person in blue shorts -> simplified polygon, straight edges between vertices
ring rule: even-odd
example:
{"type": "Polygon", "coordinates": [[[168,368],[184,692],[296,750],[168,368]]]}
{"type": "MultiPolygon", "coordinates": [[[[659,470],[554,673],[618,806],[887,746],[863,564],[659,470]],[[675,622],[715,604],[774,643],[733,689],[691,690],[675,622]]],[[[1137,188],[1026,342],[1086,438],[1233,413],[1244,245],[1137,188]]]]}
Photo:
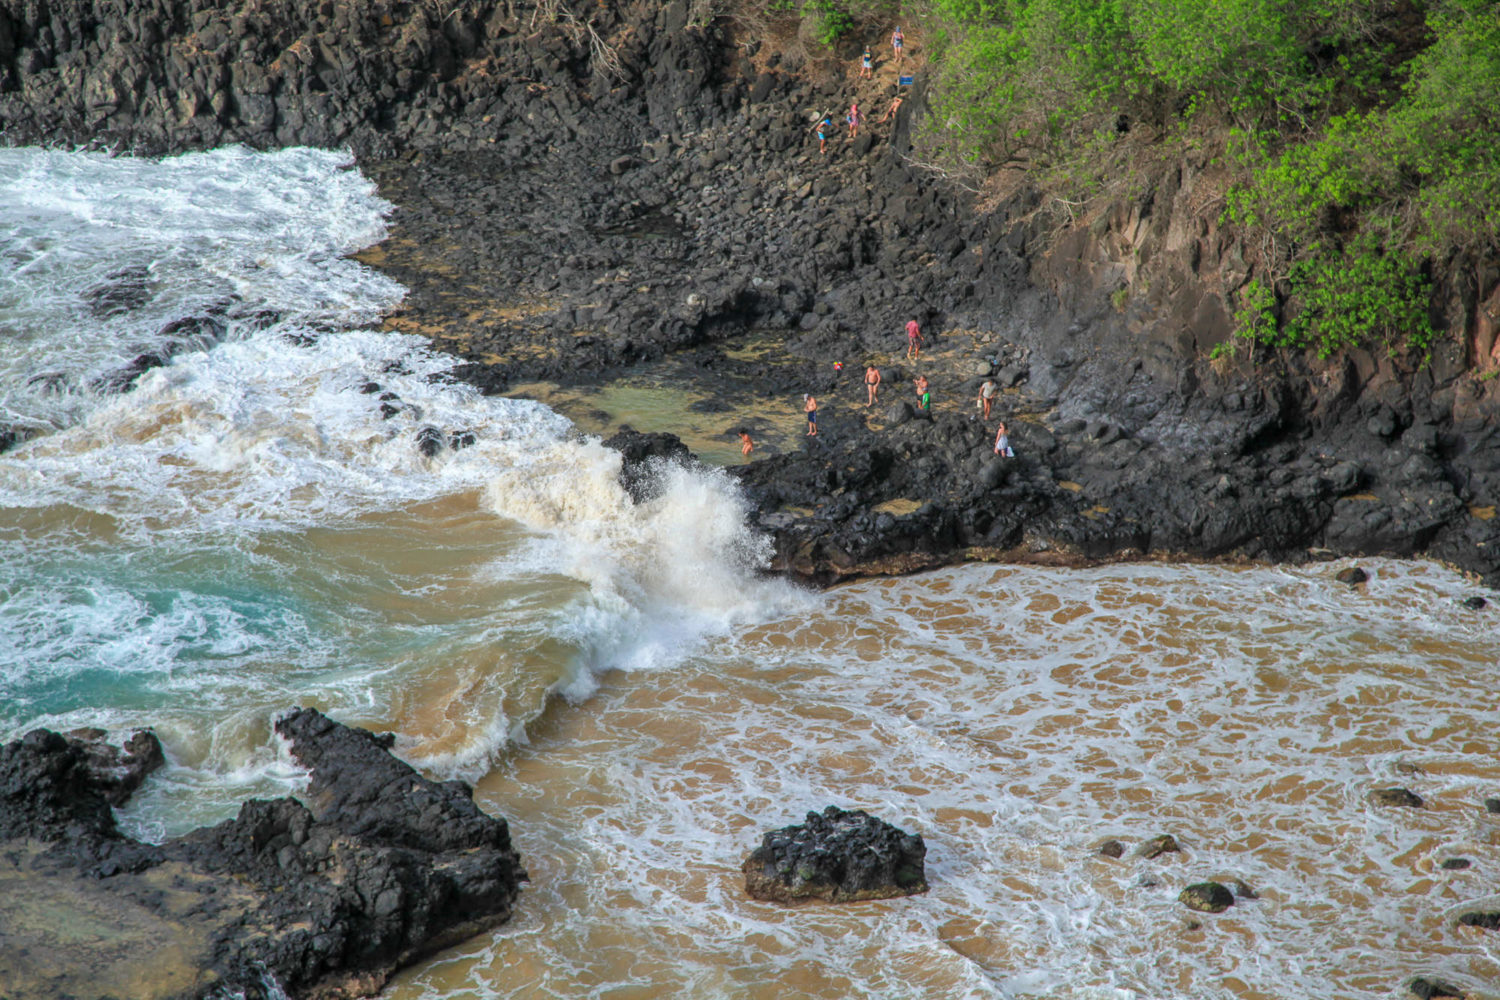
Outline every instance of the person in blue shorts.
{"type": "Polygon", "coordinates": [[[826,154],[826,141],[828,133],[832,130],[831,116],[826,113],[814,127],[820,146],[820,154],[826,154]]]}
{"type": "Polygon", "coordinates": [[[864,49],[861,62],[861,69],[859,74],[859,78],[866,79],[872,78],[872,57],[870,49],[867,45],[864,49]]]}
{"type": "Polygon", "coordinates": [[[808,429],[805,436],[817,436],[817,431],[816,417],[817,415],[817,400],[811,394],[804,394],[804,409],[808,423],[808,429]]]}

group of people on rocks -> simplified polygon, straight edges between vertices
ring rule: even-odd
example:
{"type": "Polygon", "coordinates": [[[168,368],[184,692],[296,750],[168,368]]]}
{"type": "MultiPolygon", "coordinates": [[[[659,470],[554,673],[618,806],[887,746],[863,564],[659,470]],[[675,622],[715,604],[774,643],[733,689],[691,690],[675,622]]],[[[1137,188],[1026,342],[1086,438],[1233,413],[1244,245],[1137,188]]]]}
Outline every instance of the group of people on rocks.
{"type": "MultiPolygon", "coordinates": [[[[981,421],[987,423],[991,416],[995,400],[1000,393],[996,382],[990,377],[981,385],[976,401],[981,421]]],[[[877,405],[883,378],[878,367],[872,362],[865,365],[864,384],[867,394],[866,408],[871,408],[877,405]]],[[[918,359],[924,339],[918,322],[913,318],[904,325],[907,341],[907,359],[914,362],[918,359]]],[[[913,382],[920,414],[931,416],[932,408],[932,395],[927,377],[919,372],[913,382]]],[[[806,437],[818,436],[817,418],[818,400],[812,393],[805,393],[803,397],[803,409],[807,422],[806,437]]],[[[992,447],[993,453],[1002,458],[1014,458],[1014,452],[1010,444],[1006,423],[1000,419],[992,447]]],[[[748,461],[754,445],[747,432],[741,429],[742,453],[748,461]]]]}
{"type": "MultiPolygon", "coordinates": [[[[811,130],[817,134],[820,154],[825,154],[828,140],[835,130],[832,115],[825,112],[811,130]]],[[[850,140],[857,137],[859,127],[864,121],[864,116],[855,99],[844,116],[850,140]]],[[[904,36],[899,26],[892,33],[893,63],[899,67],[902,61],[904,46],[904,36]]],[[[861,67],[858,75],[859,79],[873,79],[873,61],[870,48],[866,45],[861,58],[861,67]]],[[[895,117],[904,101],[899,89],[879,122],[883,124],[895,117]]]]}

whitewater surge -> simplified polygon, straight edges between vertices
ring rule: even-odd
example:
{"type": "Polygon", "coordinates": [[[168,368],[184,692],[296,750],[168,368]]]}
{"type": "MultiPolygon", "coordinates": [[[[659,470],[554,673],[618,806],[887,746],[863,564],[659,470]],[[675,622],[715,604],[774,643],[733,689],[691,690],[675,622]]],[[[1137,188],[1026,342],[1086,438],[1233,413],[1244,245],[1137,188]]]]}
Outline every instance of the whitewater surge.
{"type": "Polygon", "coordinates": [[[726,476],[666,468],[656,499],[637,506],[619,485],[620,457],[537,402],[486,397],[446,376],[456,360],[430,351],[416,338],[364,329],[401,298],[400,287],[344,256],[383,238],[389,208],[343,154],[301,149],[262,154],[235,149],[151,161],[35,150],[0,151],[0,202],[10,206],[0,285],[0,320],[10,334],[0,351],[0,414],[35,435],[0,459],[0,681],[8,692],[0,729],[7,738],[34,726],[157,726],[177,767],[133,812],[144,822],[187,805],[168,827],[185,828],[251,794],[274,794],[296,785],[268,725],[277,713],[303,702],[402,736],[403,752],[441,774],[478,777],[556,696],[585,699],[606,670],[669,667],[710,636],[800,599],[786,586],[755,579],[768,551],[744,526],[744,505],[726,476]],[[136,373],[130,392],[111,391],[108,377],[148,351],[167,363],[136,373]],[[208,317],[214,337],[180,338],[185,320],[208,317]],[[431,459],[418,449],[418,434],[432,427],[444,445],[431,459]]]}

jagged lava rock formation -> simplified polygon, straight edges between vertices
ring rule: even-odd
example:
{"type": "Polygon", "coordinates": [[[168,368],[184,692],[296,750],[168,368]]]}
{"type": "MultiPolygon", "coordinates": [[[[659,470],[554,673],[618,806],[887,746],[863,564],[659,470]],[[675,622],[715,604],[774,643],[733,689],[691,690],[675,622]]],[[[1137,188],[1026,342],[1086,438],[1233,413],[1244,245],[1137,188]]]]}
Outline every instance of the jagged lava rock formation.
{"type": "Polygon", "coordinates": [[[138,733],[124,763],[97,744],[39,729],[0,748],[0,994],[8,1000],[55,1000],[59,997],[175,1000],[238,993],[255,1000],[277,985],[296,1000],[372,995],[402,965],[508,919],[525,875],[504,821],[479,811],[463,782],[431,782],[389,753],[392,739],[341,725],[310,709],[298,709],[275,724],[296,759],[310,771],[305,799],[248,800],[235,818],[152,846],[119,832],[109,802],[122,802],[121,766],[150,761],[155,738],[138,733]]]}

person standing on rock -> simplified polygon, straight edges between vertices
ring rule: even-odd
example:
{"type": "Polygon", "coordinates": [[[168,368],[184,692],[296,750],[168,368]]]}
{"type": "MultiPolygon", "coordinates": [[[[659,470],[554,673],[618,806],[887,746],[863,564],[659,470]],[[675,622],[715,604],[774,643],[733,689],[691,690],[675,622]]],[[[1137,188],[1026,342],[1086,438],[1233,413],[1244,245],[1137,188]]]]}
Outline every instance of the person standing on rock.
{"type": "Polygon", "coordinates": [[[869,364],[866,369],[865,376],[865,383],[867,387],[867,408],[875,405],[878,400],[878,390],[882,380],[879,370],[873,364],[869,364]]]}
{"type": "Polygon", "coordinates": [[[804,409],[808,423],[808,429],[805,436],[817,436],[817,427],[816,423],[817,407],[817,400],[810,394],[804,394],[804,409]]]}
{"type": "Polygon", "coordinates": [[[813,131],[816,132],[820,148],[820,154],[826,154],[826,142],[828,133],[832,131],[831,116],[825,114],[814,127],[813,131]]]}
{"type": "Polygon", "coordinates": [[[861,63],[861,69],[859,74],[859,78],[864,79],[872,79],[872,58],[871,51],[868,45],[864,47],[861,63]]]}
{"type": "Polygon", "coordinates": [[[905,326],[908,342],[908,348],[907,359],[914,361],[919,356],[922,339],[920,328],[916,320],[912,319],[907,322],[905,326]]]}
{"type": "Polygon", "coordinates": [[[856,102],[852,102],[846,117],[849,129],[849,137],[854,139],[857,135],[857,130],[862,116],[859,110],[856,102]]]}
{"type": "Polygon", "coordinates": [[[1003,420],[999,423],[994,444],[994,455],[1008,459],[1015,456],[1009,442],[1007,427],[1003,420]]]}
{"type": "Polygon", "coordinates": [[[747,462],[754,448],[753,442],[748,431],[744,429],[740,429],[737,433],[742,443],[742,454],[747,462]]]}
{"type": "Polygon", "coordinates": [[[987,421],[990,417],[993,401],[999,391],[993,379],[987,379],[980,388],[977,403],[982,412],[982,420],[987,421]]]}
{"type": "Polygon", "coordinates": [[[900,27],[896,26],[891,38],[891,42],[894,54],[894,62],[899,66],[902,60],[903,53],[904,37],[900,27]]]}

